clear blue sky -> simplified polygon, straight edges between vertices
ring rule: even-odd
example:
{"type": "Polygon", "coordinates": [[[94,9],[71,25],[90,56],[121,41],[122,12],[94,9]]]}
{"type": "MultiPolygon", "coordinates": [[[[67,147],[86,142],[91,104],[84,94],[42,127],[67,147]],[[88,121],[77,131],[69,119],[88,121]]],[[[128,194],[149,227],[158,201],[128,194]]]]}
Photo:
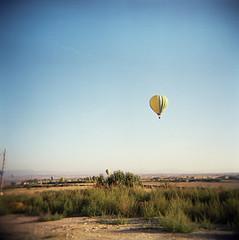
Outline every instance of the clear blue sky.
{"type": "Polygon", "coordinates": [[[101,173],[107,168],[114,170],[120,169],[139,173],[160,172],[206,172],[239,171],[239,115],[238,111],[239,95],[239,6],[236,1],[162,1],[150,0],[52,1],[1,1],[0,8],[0,148],[6,147],[8,152],[7,169],[17,170],[28,169],[39,171],[72,171],[101,173]],[[169,102],[169,108],[160,121],[150,109],[148,101],[153,94],[167,95],[169,102]]]}

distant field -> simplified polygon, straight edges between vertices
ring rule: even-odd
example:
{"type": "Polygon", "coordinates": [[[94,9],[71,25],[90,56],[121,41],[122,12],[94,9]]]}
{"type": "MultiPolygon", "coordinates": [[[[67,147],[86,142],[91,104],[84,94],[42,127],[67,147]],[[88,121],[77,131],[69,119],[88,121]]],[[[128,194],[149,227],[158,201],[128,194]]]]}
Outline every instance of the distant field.
{"type": "MultiPolygon", "coordinates": [[[[217,182],[199,182],[201,181],[195,182],[166,182],[168,183],[159,182],[147,181],[143,181],[143,185],[150,188],[153,187],[165,187],[166,183],[168,187],[192,188],[196,187],[209,188],[219,188],[219,187],[227,189],[239,189],[239,181],[233,180],[227,180],[229,181],[217,182]]],[[[45,191],[50,191],[52,190],[57,191],[68,190],[72,190],[85,189],[92,188],[96,185],[93,183],[85,183],[87,184],[83,184],[76,186],[62,186],[42,187],[22,188],[14,188],[5,190],[5,194],[10,194],[8,195],[17,194],[32,194],[45,191]]]]}
{"type": "MultiPolygon", "coordinates": [[[[196,182],[169,182],[165,183],[169,186],[174,187],[192,188],[195,187],[212,188],[216,188],[220,187],[232,189],[239,189],[239,181],[235,180],[227,180],[229,181],[217,182],[204,182],[200,181],[196,182]]],[[[158,182],[146,181],[142,183],[144,184],[144,186],[162,187],[166,185],[162,182],[158,182]]]]}

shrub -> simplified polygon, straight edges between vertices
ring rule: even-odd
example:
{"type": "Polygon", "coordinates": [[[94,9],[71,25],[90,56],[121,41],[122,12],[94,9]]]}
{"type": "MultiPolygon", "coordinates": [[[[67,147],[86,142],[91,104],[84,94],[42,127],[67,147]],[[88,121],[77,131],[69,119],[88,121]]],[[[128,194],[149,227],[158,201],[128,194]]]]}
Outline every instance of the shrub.
{"type": "Polygon", "coordinates": [[[206,217],[205,216],[202,218],[203,219],[199,221],[198,224],[200,227],[201,228],[209,230],[211,230],[215,228],[214,224],[206,217]]]}
{"type": "Polygon", "coordinates": [[[159,223],[162,228],[163,226],[163,229],[169,232],[173,232],[186,233],[192,232],[195,228],[195,224],[192,223],[188,216],[184,213],[182,209],[177,206],[176,204],[172,203],[171,205],[164,216],[162,215],[159,219],[159,223]]]}
{"type": "Polygon", "coordinates": [[[103,175],[102,174],[98,177],[96,177],[96,180],[97,186],[104,186],[105,184],[105,180],[103,175]]]}
{"type": "Polygon", "coordinates": [[[156,216],[157,215],[159,214],[156,212],[154,203],[151,201],[148,202],[146,201],[142,203],[142,214],[145,219],[150,219],[156,216]]]}
{"type": "Polygon", "coordinates": [[[64,207],[63,215],[66,216],[72,216],[74,214],[74,210],[73,206],[72,201],[73,200],[69,199],[65,202],[64,207]]]}
{"type": "Polygon", "coordinates": [[[31,199],[27,201],[28,208],[25,210],[27,211],[29,215],[40,215],[41,213],[45,213],[47,212],[49,208],[48,205],[43,199],[41,195],[38,195],[31,197],[31,199]]]}
{"type": "Polygon", "coordinates": [[[125,173],[121,171],[115,171],[105,179],[104,179],[103,175],[100,175],[97,179],[97,185],[100,186],[106,186],[104,187],[110,186],[108,187],[117,186],[124,186],[131,187],[136,186],[141,184],[140,179],[140,177],[129,172],[125,173]]]}
{"type": "Polygon", "coordinates": [[[224,211],[223,220],[224,223],[227,223],[239,226],[239,199],[233,198],[231,197],[224,202],[223,203],[223,207],[224,211]]]}

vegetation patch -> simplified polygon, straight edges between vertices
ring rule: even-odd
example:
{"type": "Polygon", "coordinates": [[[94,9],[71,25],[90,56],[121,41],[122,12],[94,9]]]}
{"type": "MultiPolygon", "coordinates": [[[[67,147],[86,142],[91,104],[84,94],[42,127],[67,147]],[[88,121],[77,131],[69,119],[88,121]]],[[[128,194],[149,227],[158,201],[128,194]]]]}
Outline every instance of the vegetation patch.
{"type": "Polygon", "coordinates": [[[184,212],[180,207],[180,206],[176,204],[173,202],[168,209],[165,215],[164,216],[162,215],[159,219],[159,223],[160,225],[164,230],[169,232],[186,233],[192,232],[196,228],[196,224],[191,221],[191,220],[184,212]]]}
{"type": "Polygon", "coordinates": [[[198,226],[203,229],[211,230],[215,228],[215,226],[210,220],[205,217],[200,221],[198,222],[198,226]]]}
{"type": "Polygon", "coordinates": [[[120,171],[116,171],[111,174],[110,175],[108,171],[107,173],[108,175],[105,179],[103,175],[101,175],[98,177],[96,179],[97,186],[102,186],[106,187],[119,186],[133,187],[134,186],[141,185],[141,181],[139,176],[129,172],[123,173],[125,172],[120,171]]]}
{"type": "Polygon", "coordinates": [[[0,197],[0,214],[6,214],[10,213],[32,215],[40,216],[44,219],[57,219],[62,217],[81,216],[103,216],[114,219],[111,223],[120,224],[125,223],[127,218],[141,218],[149,220],[158,219],[158,225],[167,231],[174,232],[190,232],[197,228],[211,229],[217,226],[224,226],[228,229],[235,230],[239,230],[239,190],[209,189],[202,189],[198,188],[192,189],[187,189],[165,188],[148,190],[136,184],[131,187],[122,184],[109,186],[108,183],[106,186],[102,186],[92,189],[53,191],[49,191],[33,194],[35,195],[5,195],[0,197]]]}
{"type": "Polygon", "coordinates": [[[39,220],[40,222],[53,221],[59,220],[63,218],[63,215],[61,215],[57,213],[53,214],[50,213],[42,215],[39,217],[39,220]]]}

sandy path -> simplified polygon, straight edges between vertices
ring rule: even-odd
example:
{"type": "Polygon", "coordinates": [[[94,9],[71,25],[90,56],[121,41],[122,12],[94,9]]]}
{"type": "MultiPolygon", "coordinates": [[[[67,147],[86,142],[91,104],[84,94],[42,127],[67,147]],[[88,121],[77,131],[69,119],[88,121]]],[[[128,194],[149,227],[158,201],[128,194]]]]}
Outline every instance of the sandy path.
{"type": "Polygon", "coordinates": [[[216,231],[206,232],[198,232],[190,234],[177,234],[165,233],[157,228],[149,228],[148,224],[139,219],[131,219],[129,223],[122,225],[114,225],[102,223],[102,218],[88,218],[84,217],[66,218],[61,220],[48,222],[38,222],[38,217],[29,217],[16,215],[0,216],[0,240],[23,240],[54,239],[61,240],[66,239],[89,240],[97,240],[101,239],[110,240],[142,240],[146,239],[155,240],[164,240],[173,239],[177,240],[194,239],[200,240],[201,239],[239,239],[239,236],[236,236],[229,232],[216,231]]]}

